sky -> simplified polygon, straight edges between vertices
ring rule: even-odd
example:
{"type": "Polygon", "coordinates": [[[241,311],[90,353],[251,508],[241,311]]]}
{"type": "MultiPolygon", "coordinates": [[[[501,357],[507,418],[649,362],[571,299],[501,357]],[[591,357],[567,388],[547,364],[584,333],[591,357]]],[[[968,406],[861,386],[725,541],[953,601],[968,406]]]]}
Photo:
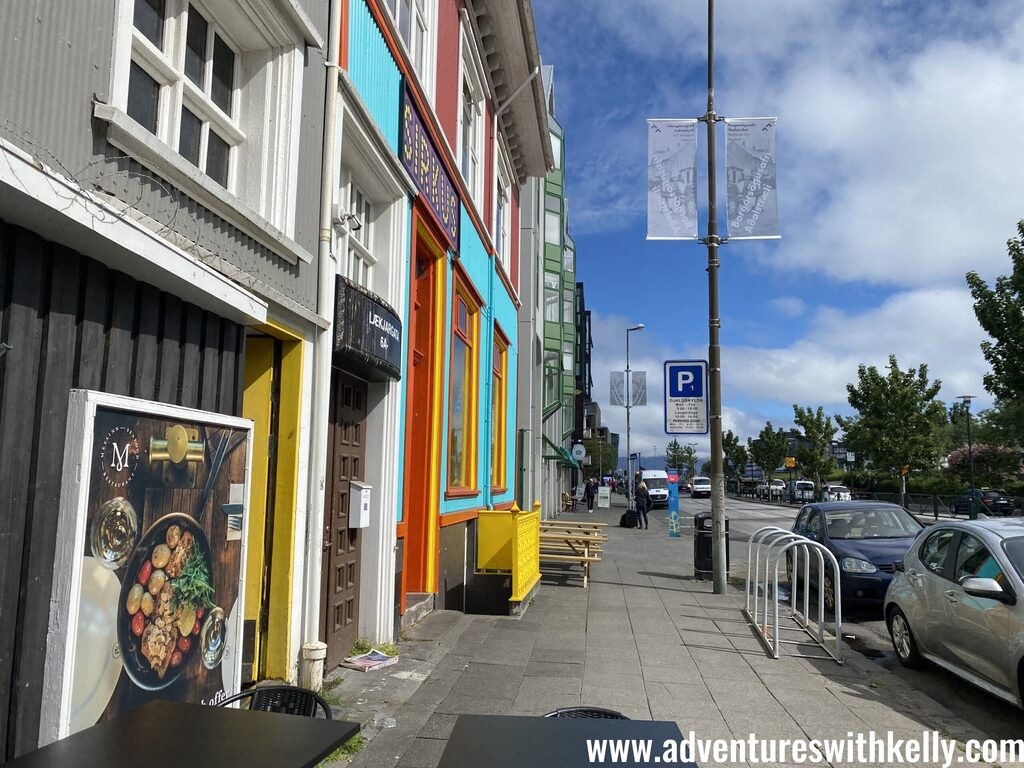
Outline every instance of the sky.
{"type": "MultiPolygon", "coordinates": [[[[720,0],[715,5],[715,112],[724,117],[775,116],[780,240],[734,241],[719,248],[723,424],[745,441],[771,421],[774,427],[792,427],[794,403],[848,416],[847,383],[856,383],[859,364],[882,368],[893,353],[903,370],[927,363],[930,378],[942,380],[940,398],[949,406],[959,394],[977,395],[973,411],[992,406],[981,380],[988,369],[979,345],[987,336],[977,323],[964,275],[974,269],[989,283],[1012,270],[1006,246],[1024,212],[1024,4],[1017,0],[720,0]]],[[[647,118],[694,118],[705,114],[707,98],[707,3],[703,0],[532,0],[543,63],[554,66],[555,113],[565,132],[569,232],[577,245],[577,273],[593,323],[593,399],[600,404],[603,423],[625,437],[625,409],[609,405],[609,372],[625,368],[625,328],[640,322],[647,327],[630,335],[630,368],[647,371],[648,406],[632,408],[631,447],[643,456],[663,454],[668,441],[695,442],[702,460],[708,457],[709,438],[664,434],[663,365],[667,359],[708,359],[707,247],[696,241],[646,241],[647,118]]],[[[719,226],[724,232],[724,128],[718,129],[719,226]]],[[[698,200],[706,200],[706,145],[700,126],[698,200]]],[[[699,213],[699,237],[707,233],[706,203],[699,213]]]]}

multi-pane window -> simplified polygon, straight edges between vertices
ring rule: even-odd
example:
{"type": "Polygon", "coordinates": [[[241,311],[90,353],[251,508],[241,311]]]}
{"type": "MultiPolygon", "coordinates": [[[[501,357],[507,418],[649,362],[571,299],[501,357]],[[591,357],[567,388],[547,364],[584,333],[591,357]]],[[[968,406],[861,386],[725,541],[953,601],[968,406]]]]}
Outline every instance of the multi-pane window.
{"type": "Polygon", "coordinates": [[[562,322],[568,325],[575,323],[575,304],[574,293],[570,288],[564,292],[562,305],[563,307],[562,322]]]}
{"type": "Polygon", "coordinates": [[[373,290],[373,269],[377,261],[372,251],[373,245],[374,212],[372,203],[363,191],[355,182],[350,180],[347,185],[348,213],[355,218],[350,218],[347,255],[347,262],[344,266],[348,278],[354,282],[369,290],[373,290]]]}
{"type": "Polygon", "coordinates": [[[506,417],[507,395],[507,373],[508,343],[497,330],[493,341],[492,379],[492,407],[491,418],[492,432],[490,485],[495,488],[506,488],[507,423],[506,417]]]}
{"type": "Polygon", "coordinates": [[[560,136],[554,133],[551,133],[551,141],[554,163],[554,168],[557,170],[561,168],[561,162],[562,140],[560,136]]]}
{"type": "Polygon", "coordinates": [[[484,90],[483,86],[484,78],[479,58],[468,34],[464,32],[462,40],[462,81],[460,93],[459,120],[459,147],[460,169],[471,199],[476,205],[478,210],[483,210],[481,193],[483,185],[482,160],[484,152],[484,90]]]}
{"type": "Polygon", "coordinates": [[[432,29],[431,20],[434,15],[433,0],[385,0],[385,5],[396,24],[403,42],[422,85],[428,93],[432,93],[433,65],[431,53],[432,29]]]}
{"type": "Polygon", "coordinates": [[[475,348],[477,308],[471,301],[468,292],[461,284],[457,284],[454,297],[451,345],[450,378],[451,386],[449,406],[448,453],[448,486],[452,489],[467,489],[472,487],[475,446],[475,432],[473,418],[474,397],[473,374],[475,367],[475,348]]]}
{"type": "Polygon", "coordinates": [[[559,354],[557,351],[545,350],[544,355],[544,402],[545,406],[556,404],[560,403],[560,390],[561,376],[559,354]]]}
{"type": "Polygon", "coordinates": [[[563,252],[563,270],[566,272],[574,272],[574,264],[575,262],[573,249],[565,248],[563,252]]]}
{"type": "Polygon", "coordinates": [[[559,310],[560,280],[558,274],[547,272],[544,275],[544,320],[550,322],[559,322],[559,310]]]}
{"type": "Polygon", "coordinates": [[[507,164],[499,147],[495,147],[498,160],[496,165],[495,182],[494,246],[496,254],[506,273],[509,274],[511,246],[509,237],[511,213],[510,203],[511,183],[511,175],[507,168],[507,164]]]}
{"type": "Polygon", "coordinates": [[[200,5],[182,0],[134,0],[131,64],[128,81],[127,114],[222,186],[230,187],[234,149],[245,139],[238,123],[237,72],[239,55],[226,34],[200,5]]]}
{"type": "Polygon", "coordinates": [[[563,342],[562,349],[562,364],[563,372],[568,373],[573,373],[573,342],[563,342]]]}
{"type": "Polygon", "coordinates": [[[460,169],[469,189],[470,196],[475,199],[477,195],[477,180],[479,165],[479,148],[477,144],[477,136],[480,122],[473,91],[468,81],[463,82],[462,101],[461,160],[460,169]]]}

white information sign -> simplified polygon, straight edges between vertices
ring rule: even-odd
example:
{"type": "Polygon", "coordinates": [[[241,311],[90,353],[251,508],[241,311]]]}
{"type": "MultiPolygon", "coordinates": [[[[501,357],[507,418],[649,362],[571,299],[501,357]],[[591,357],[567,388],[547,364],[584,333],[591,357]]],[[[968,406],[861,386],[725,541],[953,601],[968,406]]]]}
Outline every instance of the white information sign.
{"type": "Polygon", "coordinates": [[[686,361],[666,361],[664,366],[665,384],[665,434],[707,435],[709,431],[708,364],[702,360],[690,360],[686,361]]]}
{"type": "Polygon", "coordinates": [[[610,508],[610,493],[611,489],[607,486],[598,486],[598,508],[610,508]]]}

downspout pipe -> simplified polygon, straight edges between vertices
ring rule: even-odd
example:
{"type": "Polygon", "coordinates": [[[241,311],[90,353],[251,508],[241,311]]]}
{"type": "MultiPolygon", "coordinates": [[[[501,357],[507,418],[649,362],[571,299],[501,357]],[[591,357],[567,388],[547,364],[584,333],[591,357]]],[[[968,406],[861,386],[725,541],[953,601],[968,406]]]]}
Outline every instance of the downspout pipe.
{"type": "Polygon", "coordinates": [[[330,13],[322,154],[318,250],[317,255],[317,313],[331,324],[325,329],[317,329],[313,353],[312,414],[310,432],[310,474],[306,539],[305,612],[303,623],[303,642],[319,641],[322,557],[329,403],[333,330],[334,292],[336,268],[331,250],[333,230],[332,215],[334,200],[334,175],[339,71],[341,10],[342,0],[331,0],[330,13]]]}

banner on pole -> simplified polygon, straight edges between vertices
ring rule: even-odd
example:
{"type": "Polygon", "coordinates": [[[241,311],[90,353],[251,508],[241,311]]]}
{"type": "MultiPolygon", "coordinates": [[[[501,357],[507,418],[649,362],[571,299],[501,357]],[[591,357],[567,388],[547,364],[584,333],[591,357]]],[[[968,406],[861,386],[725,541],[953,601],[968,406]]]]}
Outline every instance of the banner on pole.
{"type": "Polygon", "coordinates": [[[747,239],[776,239],[780,237],[778,219],[775,148],[775,132],[776,118],[748,118],[744,119],[726,119],[726,165],[728,220],[728,236],[730,240],[747,239]]]}
{"type": "Polygon", "coordinates": [[[623,371],[610,371],[610,391],[609,404],[613,406],[625,406],[625,375],[623,371]]]}
{"type": "Polygon", "coordinates": [[[696,171],[697,150],[696,135],[697,121],[693,119],[649,119],[648,127],[648,239],[692,240],[697,238],[696,171]]]}
{"type": "Polygon", "coordinates": [[[631,371],[631,406],[643,406],[647,404],[646,389],[646,371],[631,371]]]}

